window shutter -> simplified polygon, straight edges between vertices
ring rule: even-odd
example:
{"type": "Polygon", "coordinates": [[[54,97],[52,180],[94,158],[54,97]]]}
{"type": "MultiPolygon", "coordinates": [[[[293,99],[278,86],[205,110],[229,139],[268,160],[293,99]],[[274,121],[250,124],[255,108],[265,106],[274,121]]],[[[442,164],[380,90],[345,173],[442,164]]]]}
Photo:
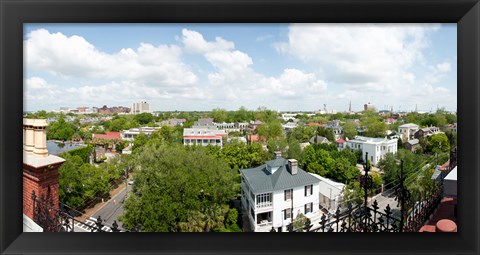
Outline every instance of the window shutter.
{"type": "Polygon", "coordinates": [[[305,195],[306,197],[307,195],[307,187],[309,186],[305,186],[305,193],[304,191],[305,195]]]}

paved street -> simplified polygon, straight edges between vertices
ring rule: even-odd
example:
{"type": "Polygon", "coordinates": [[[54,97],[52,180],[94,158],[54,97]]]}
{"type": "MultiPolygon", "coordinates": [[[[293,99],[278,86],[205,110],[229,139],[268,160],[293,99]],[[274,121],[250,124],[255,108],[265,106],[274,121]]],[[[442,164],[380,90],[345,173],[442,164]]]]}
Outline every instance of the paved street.
{"type": "MultiPolygon", "coordinates": [[[[86,219],[84,223],[86,224],[79,223],[77,222],[74,227],[75,227],[75,232],[91,232],[92,229],[95,229],[96,224],[96,219],[91,217],[87,219],[86,219]]],[[[102,227],[102,230],[106,232],[112,232],[111,228],[107,226],[103,226],[105,227],[102,227]]]]}
{"type": "Polygon", "coordinates": [[[117,194],[103,204],[98,211],[94,212],[90,220],[95,219],[95,220],[100,216],[103,221],[104,225],[111,226],[113,223],[116,219],[120,229],[123,225],[118,221],[117,217],[123,213],[123,203],[125,198],[126,192],[130,191],[133,185],[127,185],[127,187],[123,189],[117,194]]]}

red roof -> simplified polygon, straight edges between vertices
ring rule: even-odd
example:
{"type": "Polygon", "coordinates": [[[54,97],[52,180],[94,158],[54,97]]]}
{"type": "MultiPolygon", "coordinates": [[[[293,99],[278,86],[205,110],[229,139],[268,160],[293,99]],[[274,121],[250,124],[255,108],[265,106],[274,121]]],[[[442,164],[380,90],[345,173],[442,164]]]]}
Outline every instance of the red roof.
{"type": "Polygon", "coordinates": [[[341,138],[340,137],[337,141],[336,139],[336,143],[346,143],[346,141],[341,138]]]}
{"type": "Polygon", "coordinates": [[[96,138],[109,140],[120,139],[121,137],[120,132],[106,132],[106,134],[93,134],[93,138],[96,138]]]}
{"type": "Polygon", "coordinates": [[[259,135],[257,134],[253,135],[250,135],[249,137],[250,141],[257,142],[259,141],[259,135]]]}
{"type": "Polygon", "coordinates": [[[314,122],[310,122],[306,125],[308,126],[312,126],[315,125],[321,127],[325,126],[322,124],[321,124],[314,122]]]}

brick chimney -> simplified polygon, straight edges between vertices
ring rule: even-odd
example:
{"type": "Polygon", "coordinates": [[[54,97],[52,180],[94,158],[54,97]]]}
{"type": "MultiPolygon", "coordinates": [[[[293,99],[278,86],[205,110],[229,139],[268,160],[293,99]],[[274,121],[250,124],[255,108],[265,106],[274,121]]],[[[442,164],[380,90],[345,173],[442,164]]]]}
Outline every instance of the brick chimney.
{"type": "Polygon", "coordinates": [[[23,213],[31,219],[35,219],[35,212],[34,208],[35,204],[32,198],[32,191],[39,198],[45,197],[46,201],[51,200],[56,209],[59,203],[58,190],[58,169],[65,161],[64,159],[53,155],[48,155],[48,151],[46,145],[46,132],[47,122],[43,119],[23,119],[23,146],[24,150],[23,155],[23,213]]]}
{"type": "Polygon", "coordinates": [[[282,152],[280,151],[276,151],[274,152],[275,156],[275,159],[281,158],[282,156],[282,152]]]}
{"type": "Polygon", "coordinates": [[[290,172],[292,175],[296,175],[298,171],[298,161],[295,159],[288,159],[288,163],[290,171],[290,172]]]}

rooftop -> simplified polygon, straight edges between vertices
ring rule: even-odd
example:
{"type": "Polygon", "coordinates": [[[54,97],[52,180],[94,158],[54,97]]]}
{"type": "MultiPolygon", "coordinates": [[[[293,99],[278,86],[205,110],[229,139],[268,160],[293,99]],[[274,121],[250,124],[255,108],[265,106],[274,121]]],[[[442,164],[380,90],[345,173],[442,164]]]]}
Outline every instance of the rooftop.
{"type": "Polygon", "coordinates": [[[93,134],[93,138],[96,138],[109,140],[120,139],[121,137],[120,132],[106,132],[106,134],[93,134]]]}
{"type": "Polygon", "coordinates": [[[293,175],[290,172],[290,168],[288,165],[288,161],[282,157],[269,161],[265,164],[255,168],[244,169],[240,170],[254,193],[260,193],[284,190],[296,187],[309,185],[320,182],[319,179],[299,168],[297,168],[297,174],[293,175]],[[267,167],[275,168],[279,168],[271,174],[267,167]]]}
{"type": "Polygon", "coordinates": [[[389,139],[385,137],[386,138],[375,138],[359,136],[355,136],[355,139],[350,140],[347,142],[353,142],[370,143],[380,143],[387,142],[393,140],[397,140],[395,139],[389,139]]]}
{"type": "Polygon", "coordinates": [[[418,128],[419,126],[413,123],[406,123],[408,124],[404,124],[400,126],[398,127],[400,128],[418,128]]]}

